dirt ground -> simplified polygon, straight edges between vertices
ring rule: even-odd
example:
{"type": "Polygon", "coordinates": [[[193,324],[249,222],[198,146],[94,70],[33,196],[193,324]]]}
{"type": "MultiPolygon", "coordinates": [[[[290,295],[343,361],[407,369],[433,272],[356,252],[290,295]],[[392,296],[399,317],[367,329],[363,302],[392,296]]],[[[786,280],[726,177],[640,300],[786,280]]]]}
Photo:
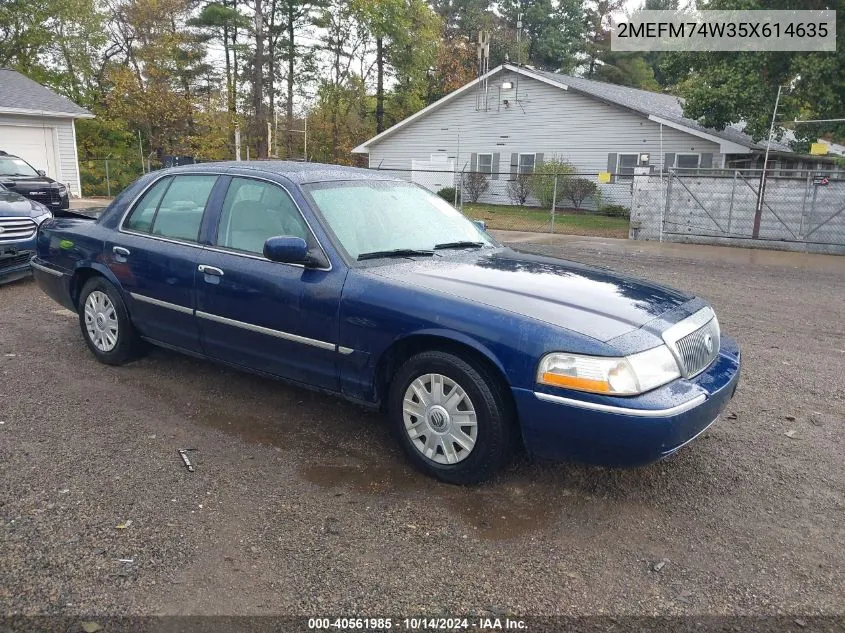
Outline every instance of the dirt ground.
{"type": "Polygon", "coordinates": [[[106,615],[111,614],[261,614],[406,615],[463,613],[568,614],[786,614],[793,616],[845,614],[845,258],[604,240],[555,238],[539,244],[524,236],[510,235],[521,247],[615,268],[699,293],[713,303],[722,324],[743,345],[744,377],[724,417],[699,439],[667,461],[635,471],[615,471],[518,459],[494,481],[473,489],[438,484],[410,469],[377,416],[336,400],[162,350],[121,369],[98,364],[82,342],[75,317],[46,298],[30,280],[0,288],[0,614],[106,615]],[[189,448],[197,471],[189,474],[178,458],[178,448],[189,448]]]}

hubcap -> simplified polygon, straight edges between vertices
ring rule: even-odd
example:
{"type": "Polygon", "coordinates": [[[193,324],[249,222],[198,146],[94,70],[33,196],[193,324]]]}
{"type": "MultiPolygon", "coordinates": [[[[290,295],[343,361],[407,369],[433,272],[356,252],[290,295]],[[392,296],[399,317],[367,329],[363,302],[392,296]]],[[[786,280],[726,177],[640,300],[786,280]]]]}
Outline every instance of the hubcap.
{"type": "Polygon", "coordinates": [[[84,309],[84,316],[87,333],[91,341],[97,349],[103,352],[108,352],[115,348],[118,338],[118,323],[116,311],[107,294],[101,291],[94,291],[87,298],[84,309]]]}
{"type": "Polygon", "coordinates": [[[438,464],[455,464],[467,458],[472,451],[477,439],[477,417],[473,404],[463,388],[453,380],[441,374],[427,374],[414,379],[406,390],[403,403],[403,417],[405,430],[413,445],[424,457],[438,464]]]}

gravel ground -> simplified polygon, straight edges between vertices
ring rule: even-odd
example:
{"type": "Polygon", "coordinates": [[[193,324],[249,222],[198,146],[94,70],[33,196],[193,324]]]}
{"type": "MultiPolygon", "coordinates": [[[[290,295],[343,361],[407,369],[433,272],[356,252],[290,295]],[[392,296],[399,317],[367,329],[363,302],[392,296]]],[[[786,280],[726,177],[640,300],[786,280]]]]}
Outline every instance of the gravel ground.
{"type": "Polygon", "coordinates": [[[536,462],[520,457],[494,481],[471,490],[440,484],[411,471],[376,416],[346,403],[161,350],[121,369],[99,365],[84,346],[74,316],[51,302],[30,280],[0,288],[0,613],[102,616],[113,614],[429,614],[482,612],[526,614],[843,614],[845,578],[845,395],[845,259],[799,255],[685,247],[636,249],[587,240],[522,247],[616,268],[699,293],[713,302],[724,328],[743,344],[744,378],[725,416],[697,441],[666,462],[624,472],[536,462]],[[179,461],[178,448],[191,448],[197,472],[189,473],[179,461]]]}

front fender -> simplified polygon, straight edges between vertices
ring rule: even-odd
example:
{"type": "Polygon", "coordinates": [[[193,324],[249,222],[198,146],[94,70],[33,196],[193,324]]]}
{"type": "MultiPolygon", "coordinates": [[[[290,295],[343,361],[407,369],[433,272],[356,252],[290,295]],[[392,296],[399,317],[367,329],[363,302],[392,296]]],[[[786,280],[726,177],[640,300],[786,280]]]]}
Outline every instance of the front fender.
{"type": "MultiPolygon", "coordinates": [[[[482,342],[474,338],[460,332],[443,328],[424,328],[406,333],[395,338],[387,350],[383,352],[382,356],[390,349],[394,348],[395,345],[400,344],[416,337],[433,337],[443,339],[457,343],[471,348],[491,362],[503,375],[507,374],[504,366],[494,352],[482,342]]],[[[379,358],[376,363],[378,366],[379,358]]]]}

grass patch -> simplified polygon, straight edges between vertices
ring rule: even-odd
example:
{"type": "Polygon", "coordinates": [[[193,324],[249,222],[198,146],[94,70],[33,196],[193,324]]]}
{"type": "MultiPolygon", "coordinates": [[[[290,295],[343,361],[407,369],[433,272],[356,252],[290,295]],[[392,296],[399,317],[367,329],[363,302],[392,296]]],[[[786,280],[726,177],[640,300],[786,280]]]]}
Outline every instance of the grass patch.
{"type": "MultiPolygon", "coordinates": [[[[490,229],[542,232],[551,233],[550,211],[531,207],[469,203],[465,203],[463,210],[468,218],[484,220],[490,229]]],[[[558,210],[555,214],[554,233],[623,238],[628,238],[629,222],[627,218],[605,216],[579,210],[558,210]]]]}

